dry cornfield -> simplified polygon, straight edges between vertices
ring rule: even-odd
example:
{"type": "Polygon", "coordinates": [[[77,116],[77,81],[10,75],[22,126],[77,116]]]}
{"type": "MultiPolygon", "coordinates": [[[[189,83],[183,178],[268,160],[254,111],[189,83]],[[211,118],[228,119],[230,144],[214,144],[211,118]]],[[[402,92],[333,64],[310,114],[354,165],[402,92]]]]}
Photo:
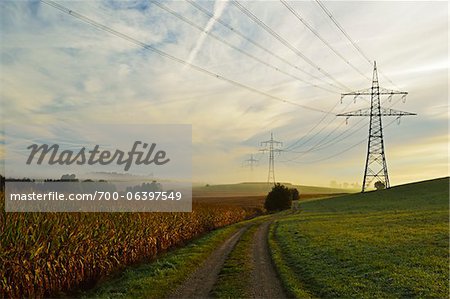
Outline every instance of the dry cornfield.
{"type": "Polygon", "coordinates": [[[4,193],[0,201],[0,298],[39,297],[55,296],[64,292],[89,286],[106,275],[137,262],[152,260],[158,254],[211,230],[255,216],[259,210],[252,208],[243,208],[235,206],[210,205],[202,203],[193,205],[193,212],[189,213],[4,213],[4,193]]]}

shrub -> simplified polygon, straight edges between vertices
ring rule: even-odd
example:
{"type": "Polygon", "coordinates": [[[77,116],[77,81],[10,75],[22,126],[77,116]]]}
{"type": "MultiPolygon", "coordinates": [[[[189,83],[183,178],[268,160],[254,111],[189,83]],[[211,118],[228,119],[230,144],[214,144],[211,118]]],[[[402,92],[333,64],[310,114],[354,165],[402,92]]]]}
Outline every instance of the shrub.
{"type": "Polygon", "coordinates": [[[292,194],[290,190],[285,186],[278,183],[273,186],[271,191],[267,195],[264,206],[267,211],[278,211],[287,209],[291,208],[292,200],[292,194]]]}
{"type": "Polygon", "coordinates": [[[385,189],[386,186],[385,185],[382,181],[377,181],[374,185],[374,186],[377,190],[381,190],[385,189]]]}

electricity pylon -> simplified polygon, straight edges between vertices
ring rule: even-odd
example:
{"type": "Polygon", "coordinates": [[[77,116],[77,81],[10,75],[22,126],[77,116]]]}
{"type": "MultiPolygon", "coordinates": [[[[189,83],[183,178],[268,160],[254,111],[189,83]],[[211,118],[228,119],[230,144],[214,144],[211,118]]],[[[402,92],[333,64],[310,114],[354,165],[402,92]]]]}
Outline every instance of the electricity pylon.
{"type": "Polygon", "coordinates": [[[254,165],[256,165],[258,164],[258,160],[254,158],[253,154],[251,154],[249,159],[244,160],[243,165],[243,167],[249,167],[250,169],[250,181],[253,181],[253,173],[254,165]]]}
{"type": "Polygon", "coordinates": [[[254,165],[256,165],[258,161],[257,159],[254,159],[253,154],[251,154],[249,159],[244,160],[244,165],[242,166],[250,167],[250,170],[253,172],[254,165]]]}
{"type": "Polygon", "coordinates": [[[341,99],[346,96],[352,96],[357,97],[367,95],[371,96],[371,108],[361,109],[356,111],[339,114],[336,116],[344,116],[348,118],[352,116],[369,116],[370,120],[368,146],[363,183],[362,188],[362,192],[366,191],[373,181],[383,183],[386,189],[390,187],[384,146],[382,120],[382,116],[395,116],[399,118],[403,116],[417,115],[412,113],[381,107],[380,100],[380,95],[389,95],[390,99],[394,95],[402,95],[402,99],[406,99],[407,92],[397,91],[384,89],[379,86],[376,62],[374,62],[373,78],[372,83],[372,87],[368,89],[354,92],[345,93],[341,95],[341,99]]]}
{"type": "Polygon", "coordinates": [[[282,146],[282,142],[277,141],[273,139],[273,133],[271,133],[271,137],[270,140],[265,141],[261,142],[261,146],[265,146],[266,147],[260,150],[264,152],[268,151],[269,153],[269,162],[268,183],[269,185],[272,181],[274,185],[276,182],[275,178],[274,161],[274,153],[280,153],[281,149],[278,148],[282,146]]]}

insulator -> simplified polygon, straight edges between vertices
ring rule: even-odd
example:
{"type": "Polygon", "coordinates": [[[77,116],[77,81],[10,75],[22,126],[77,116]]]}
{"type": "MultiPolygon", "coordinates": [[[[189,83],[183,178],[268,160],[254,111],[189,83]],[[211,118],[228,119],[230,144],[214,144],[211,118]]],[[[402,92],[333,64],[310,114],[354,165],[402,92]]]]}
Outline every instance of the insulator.
{"type": "Polygon", "coordinates": [[[403,103],[407,102],[406,101],[406,95],[405,94],[401,96],[403,97],[401,98],[403,103]]]}
{"type": "Polygon", "coordinates": [[[346,117],[346,125],[348,125],[348,121],[350,117],[346,117]]]}
{"type": "Polygon", "coordinates": [[[340,102],[342,105],[343,101],[344,95],[341,95],[340,102]]]}
{"type": "Polygon", "coordinates": [[[400,125],[401,120],[401,116],[398,116],[397,119],[397,125],[400,125]]]}
{"type": "Polygon", "coordinates": [[[358,95],[356,95],[353,100],[354,102],[355,104],[356,102],[357,97],[358,99],[358,95]]]}

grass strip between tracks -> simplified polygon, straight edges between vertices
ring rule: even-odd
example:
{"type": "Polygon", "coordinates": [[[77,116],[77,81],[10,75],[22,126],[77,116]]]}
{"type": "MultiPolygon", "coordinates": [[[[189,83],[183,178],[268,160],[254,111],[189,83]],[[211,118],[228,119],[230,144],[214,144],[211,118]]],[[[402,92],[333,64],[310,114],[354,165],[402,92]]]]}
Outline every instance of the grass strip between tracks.
{"type": "Polygon", "coordinates": [[[252,270],[253,270],[252,261],[252,250],[253,238],[258,227],[257,225],[252,225],[242,236],[225,262],[223,268],[219,274],[219,278],[212,290],[212,295],[217,298],[249,298],[250,295],[247,288],[250,283],[252,270]]]}

